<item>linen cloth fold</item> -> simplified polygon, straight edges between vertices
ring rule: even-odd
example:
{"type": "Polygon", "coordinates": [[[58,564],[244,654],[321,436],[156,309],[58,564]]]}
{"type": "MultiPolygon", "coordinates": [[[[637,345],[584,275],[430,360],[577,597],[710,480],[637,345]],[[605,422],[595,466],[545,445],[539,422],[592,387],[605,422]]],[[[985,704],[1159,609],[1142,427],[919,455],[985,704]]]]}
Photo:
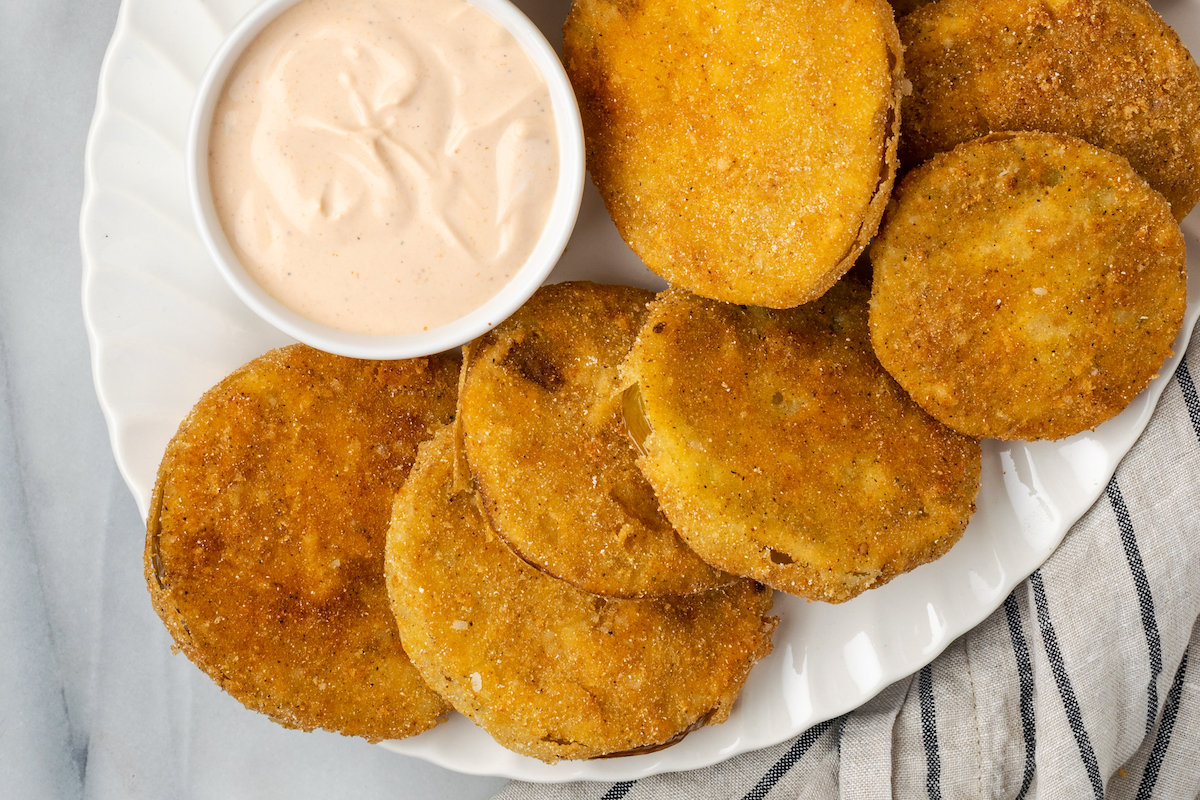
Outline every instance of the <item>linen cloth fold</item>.
{"type": "Polygon", "coordinates": [[[513,781],[495,800],[587,800],[828,799],[858,800],[975,798],[1154,800],[1200,797],[1200,394],[1200,330],[1196,330],[1148,425],[1092,508],[1075,524],[1051,558],[1008,596],[1002,606],[919,672],[893,684],[855,712],[819,724],[789,741],[703,769],[615,783],[586,782],[545,786],[513,781]]]}

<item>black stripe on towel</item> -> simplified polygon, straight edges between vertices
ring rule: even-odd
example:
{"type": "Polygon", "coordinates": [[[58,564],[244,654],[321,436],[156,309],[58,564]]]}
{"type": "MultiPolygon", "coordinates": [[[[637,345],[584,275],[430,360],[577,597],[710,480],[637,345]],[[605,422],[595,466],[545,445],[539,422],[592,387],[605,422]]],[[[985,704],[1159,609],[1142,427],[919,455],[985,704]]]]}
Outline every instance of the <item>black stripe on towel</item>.
{"type": "Polygon", "coordinates": [[[1020,712],[1025,751],[1025,760],[1022,783],[1015,800],[1024,800],[1031,785],[1036,765],[1036,719],[1033,699],[1034,681],[1032,662],[1024,633],[1020,609],[1014,591],[1003,601],[1017,666],[1020,691],[1020,712]]]}
{"type": "Polygon", "coordinates": [[[1178,714],[1188,658],[1187,650],[1185,651],[1164,705],[1161,723],[1136,795],[1135,800],[1149,800],[1157,779],[1162,762],[1169,745],[1172,732],[1178,714]]]}
{"type": "Polygon", "coordinates": [[[1145,732],[1149,737],[1158,713],[1158,680],[1162,670],[1162,655],[1160,635],[1156,619],[1154,602],[1136,538],[1130,515],[1125,503],[1115,474],[1105,489],[1114,511],[1125,552],[1139,600],[1141,621],[1148,647],[1151,672],[1147,691],[1148,703],[1145,732]]]}
{"type": "Polygon", "coordinates": [[[771,790],[788,771],[837,720],[828,720],[814,726],[799,736],[788,750],[767,772],[750,791],[743,796],[742,800],[763,800],[771,790]]]}
{"type": "Polygon", "coordinates": [[[932,687],[932,665],[927,665],[918,673],[918,685],[922,727],[922,739],[925,749],[927,772],[926,781],[927,793],[930,800],[941,800],[940,785],[940,759],[936,723],[936,717],[932,687]]]}
{"type": "Polygon", "coordinates": [[[1200,397],[1198,397],[1196,387],[1187,365],[1186,355],[1180,362],[1175,374],[1181,390],[1196,436],[1200,440],[1200,397]]]}
{"type": "Polygon", "coordinates": [[[1083,723],[1080,708],[1064,663],[1050,615],[1042,577],[1039,570],[1030,575],[1029,580],[1034,592],[1037,617],[1046,652],[1067,718],[1078,747],[1095,796],[1099,800],[1104,800],[1104,787],[1096,757],[1083,723]]]}
{"type": "Polygon", "coordinates": [[[636,784],[636,780],[617,782],[602,796],[601,800],[621,800],[632,788],[636,784]]]}

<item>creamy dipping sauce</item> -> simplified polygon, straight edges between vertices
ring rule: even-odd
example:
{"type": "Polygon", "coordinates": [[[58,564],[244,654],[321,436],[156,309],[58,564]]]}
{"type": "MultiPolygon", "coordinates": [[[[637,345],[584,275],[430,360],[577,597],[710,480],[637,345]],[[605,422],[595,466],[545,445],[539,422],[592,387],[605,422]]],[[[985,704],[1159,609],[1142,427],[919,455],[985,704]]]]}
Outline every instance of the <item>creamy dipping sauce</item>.
{"type": "Polygon", "coordinates": [[[215,108],[209,143],[209,175],[216,212],[228,240],[245,269],[268,294],[300,315],[341,331],[375,335],[410,334],[455,320],[485,303],[511,279],[532,253],[549,216],[559,177],[557,134],[546,80],[512,34],[485,13],[461,0],[304,0],[270,23],[238,59],[215,108]]]}

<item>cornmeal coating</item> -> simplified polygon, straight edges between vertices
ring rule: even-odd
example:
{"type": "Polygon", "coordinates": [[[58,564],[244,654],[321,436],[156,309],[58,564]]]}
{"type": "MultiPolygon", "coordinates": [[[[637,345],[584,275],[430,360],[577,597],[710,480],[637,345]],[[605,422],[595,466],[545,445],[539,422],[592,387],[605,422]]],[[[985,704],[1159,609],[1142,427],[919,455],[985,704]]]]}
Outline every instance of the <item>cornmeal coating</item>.
{"type": "Polygon", "coordinates": [[[899,26],[905,47],[906,71],[914,90],[904,101],[900,160],[913,167],[942,151],[991,132],[1040,131],[1068,134],[1120,155],[1171,203],[1175,219],[1182,220],[1200,198],[1200,69],[1178,37],[1145,0],[942,0],[905,16],[899,26]]]}
{"type": "Polygon", "coordinates": [[[238,701],[288,727],[309,730],[318,727],[376,740],[414,735],[437,724],[450,708],[426,686],[402,649],[389,605],[383,571],[384,544],[394,495],[408,473],[419,443],[454,418],[458,357],[447,355],[401,361],[363,361],[326,354],[299,344],[270,352],[242,366],[201,398],[168,446],[158,474],[147,525],[145,572],[153,604],[181,651],[238,701]]]}
{"type": "Polygon", "coordinates": [[[737,581],[719,589],[689,596],[635,600],[607,598],[583,592],[528,565],[491,533],[471,493],[455,491],[453,431],[447,429],[421,448],[418,462],[396,500],[387,548],[387,581],[401,636],[420,673],[458,710],[468,716],[507,748],[548,762],[648,751],[677,741],[693,728],[725,721],[754,663],[769,653],[776,619],[764,617],[771,607],[771,590],[751,581],[737,581]]]}
{"type": "Polygon", "coordinates": [[[949,426],[970,435],[1006,439],[1057,439],[1092,428],[1119,413],[1156,376],[1180,329],[1186,305],[1186,267],[1183,237],[1167,202],[1121,158],[1066,135],[1023,133],[988,136],[936,157],[904,178],[871,253],[874,271],[871,317],[872,341],[880,361],[923,408],[949,426]]]}
{"type": "Polygon", "coordinates": [[[632,428],[643,432],[645,455],[639,462],[669,519],[702,557],[716,566],[809,599],[840,603],[944,554],[959,539],[974,511],[982,458],[978,442],[949,430],[923,412],[878,364],[868,341],[868,287],[847,277],[817,301],[786,311],[720,304],[672,288],[658,297],[623,370],[631,400],[625,408],[632,428]]]}
{"type": "Polygon", "coordinates": [[[641,327],[654,293],[636,288],[580,282],[543,286],[520,310],[470,347],[458,406],[466,456],[483,511],[494,530],[526,561],[580,588],[596,594],[636,597],[694,593],[729,582],[733,578],[710,567],[688,548],[659,509],[654,493],[636,465],[637,451],[624,426],[618,370],[641,327]]]}
{"type": "Polygon", "coordinates": [[[851,266],[877,228],[895,176],[902,65],[898,35],[887,0],[756,0],[750,3],[655,0],[575,0],[564,28],[564,62],[581,106],[590,172],[621,235],[648,267],[671,283],[716,300],[787,308],[820,296],[851,266]]]}

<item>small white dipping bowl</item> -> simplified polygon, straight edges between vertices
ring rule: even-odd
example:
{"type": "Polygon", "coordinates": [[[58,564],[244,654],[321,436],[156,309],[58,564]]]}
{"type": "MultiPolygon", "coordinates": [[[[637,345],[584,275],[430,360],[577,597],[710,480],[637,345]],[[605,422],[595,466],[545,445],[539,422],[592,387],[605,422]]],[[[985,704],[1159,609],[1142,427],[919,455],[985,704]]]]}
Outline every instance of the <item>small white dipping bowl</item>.
{"type": "Polygon", "coordinates": [[[208,148],[213,115],[222,89],[242,52],[271,21],[300,0],[265,0],[242,19],[221,44],[202,77],[190,119],[185,153],[188,190],[193,213],[202,240],[219,271],[240,299],[267,322],[301,342],[330,353],[365,359],[402,359],[432,354],[466,344],[509,316],[531,296],[548,276],[565,248],[578,215],[585,173],[583,133],[577,102],[561,62],[538,28],[509,0],[467,0],[506,28],[526,51],[547,82],[558,136],[559,179],[550,214],[541,236],[527,261],[498,293],[478,309],[439,327],[411,334],[379,336],[350,333],[317,323],[287,308],[264,291],[243,268],[226,237],[216,213],[209,182],[208,148]]]}

